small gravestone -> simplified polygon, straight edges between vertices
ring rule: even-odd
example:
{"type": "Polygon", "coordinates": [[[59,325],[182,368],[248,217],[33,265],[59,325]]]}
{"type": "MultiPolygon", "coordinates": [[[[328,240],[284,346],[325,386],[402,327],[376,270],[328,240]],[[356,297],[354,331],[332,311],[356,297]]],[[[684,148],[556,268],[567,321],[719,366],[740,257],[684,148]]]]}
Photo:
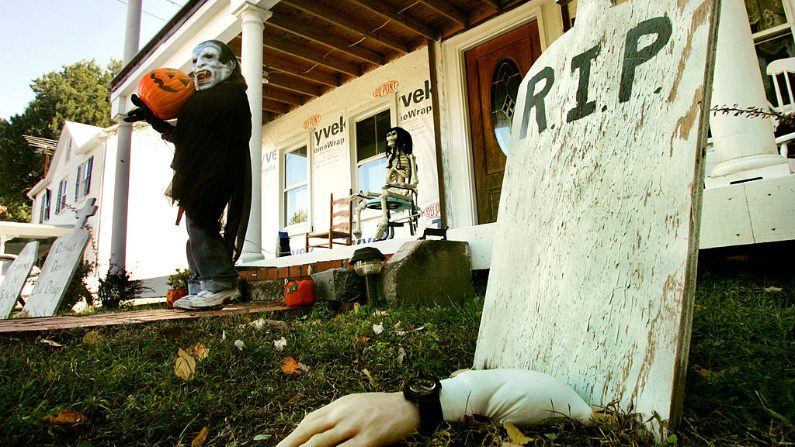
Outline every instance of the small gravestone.
{"type": "Polygon", "coordinates": [[[26,244],[23,249],[8,269],[0,287],[0,319],[6,319],[11,314],[33,266],[35,262],[39,244],[37,240],[26,244]]]}
{"type": "Polygon", "coordinates": [[[21,316],[31,317],[52,316],[58,309],[68,286],[79,264],[82,260],[84,250],[90,237],[89,232],[83,228],[87,218],[96,212],[95,199],[91,198],[78,214],[75,229],[57,238],[50,250],[35,286],[30,297],[25,305],[21,316]]]}
{"type": "Polygon", "coordinates": [[[615,6],[608,0],[580,0],[576,26],[547,49],[528,72],[520,87],[492,256],[492,262],[474,363],[475,368],[523,368],[543,372],[562,379],[594,406],[617,402],[622,410],[640,413],[646,421],[655,414],[675,424],[681,411],[690,337],[703,172],[702,153],[705,146],[714,43],[716,0],[684,0],[628,1],[615,6]]]}

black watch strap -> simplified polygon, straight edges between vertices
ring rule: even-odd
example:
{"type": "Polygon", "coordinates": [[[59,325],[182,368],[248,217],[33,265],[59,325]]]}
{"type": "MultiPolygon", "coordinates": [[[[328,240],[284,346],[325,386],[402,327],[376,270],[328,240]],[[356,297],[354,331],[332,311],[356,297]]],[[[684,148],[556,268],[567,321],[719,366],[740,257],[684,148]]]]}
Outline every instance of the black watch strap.
{"type": "Polygon", "coordinates": [[[435,379],[419,379],[413,379],[406,383],[403,392],[406,399],[413,402],[417,405],[420,416],[420,428],[419,432],[423,435],[428,436],[434,433],[443,421],[443,414],[440,399],[441,383],[435,379]]]}

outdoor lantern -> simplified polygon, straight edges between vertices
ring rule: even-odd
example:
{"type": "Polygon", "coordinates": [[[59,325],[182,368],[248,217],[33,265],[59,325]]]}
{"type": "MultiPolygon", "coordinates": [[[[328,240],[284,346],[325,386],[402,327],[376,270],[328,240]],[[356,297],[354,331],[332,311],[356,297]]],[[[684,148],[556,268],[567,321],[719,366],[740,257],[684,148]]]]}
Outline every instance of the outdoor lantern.
{"type": "Polygon", "coordinates": [[[349,260],[349,264],[353,265],[356,274],[365,278],[367,289],[367,299],[368,305],[375,305],[377,300],[376,281],[373,277],[381,272],[383,268],[383,261],[385,257],[378,249],[371,247],[365,247],[354,251],[353,257],[349,260]]]}

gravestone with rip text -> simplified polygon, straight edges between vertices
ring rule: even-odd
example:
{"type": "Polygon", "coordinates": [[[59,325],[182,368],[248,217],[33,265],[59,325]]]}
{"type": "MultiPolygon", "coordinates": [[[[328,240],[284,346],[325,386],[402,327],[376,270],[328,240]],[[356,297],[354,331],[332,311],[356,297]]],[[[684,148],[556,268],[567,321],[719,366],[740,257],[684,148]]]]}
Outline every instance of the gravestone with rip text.
{"type": "Polygon", "coordinates": [[[717,0],[682,0],[628,1],[616,6],[608,0],[579,0],[577,24],[540,55],[520,86],[494,243],[491,268],[474,363],[475,368],[521,368],[543,372],[562,379],[592,405],[602,406],[615,401],[622,410],[641,413],[645,420],[655,413],[674,424],[680,415],[690,338],[703,173],[702,158],[705,142],[717,14],[717,0]]]}
{"type": "Polygon", "coordinates": [[[0,319],[7,319],[13,310],[25,284],[36,259],[39,245],[38,241],[28,242],[8,269],[0,286],[0,319]]]}
{"type": "Polygon", "coordinates": [[[56,313],[78,265],[83,260],[83,253],[90,237],[89,231],[83,228],[87,218],[96,213],[95,199],[91,198],[78,213],[75,228],[71,231],[57,238],[51,248],[42,268],[38,279],[29,299],[23,308],[22,316],[30,317],[51,316],[56,313]]]}

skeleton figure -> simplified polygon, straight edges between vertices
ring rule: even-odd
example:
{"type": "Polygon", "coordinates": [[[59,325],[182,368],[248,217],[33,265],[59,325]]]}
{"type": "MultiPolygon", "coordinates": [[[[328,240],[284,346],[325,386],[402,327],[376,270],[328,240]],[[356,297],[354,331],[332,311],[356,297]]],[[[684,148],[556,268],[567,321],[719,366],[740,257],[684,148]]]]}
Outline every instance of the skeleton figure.
{"type": "Polygon", "coordinates": [[[387,233],[389,220],[388,211],[388,204],[389,198],[401,200],[412,203],[413,194],[416,190],[418,184],[416,160],[413,154],[413,146],[411,136],[407,131],[399,127],[387,129],[385,135],[387,146],[387,163],[384,183],[380,194],[354,195],[351,199],[359,202],[356,206],[356,221],[353,233],[357,238],[361,238],[361,211],[366,208],[370,199],[379,197],[382,217],[378,224],[375,236],[376,240],[384,239],[387,233]]]}

